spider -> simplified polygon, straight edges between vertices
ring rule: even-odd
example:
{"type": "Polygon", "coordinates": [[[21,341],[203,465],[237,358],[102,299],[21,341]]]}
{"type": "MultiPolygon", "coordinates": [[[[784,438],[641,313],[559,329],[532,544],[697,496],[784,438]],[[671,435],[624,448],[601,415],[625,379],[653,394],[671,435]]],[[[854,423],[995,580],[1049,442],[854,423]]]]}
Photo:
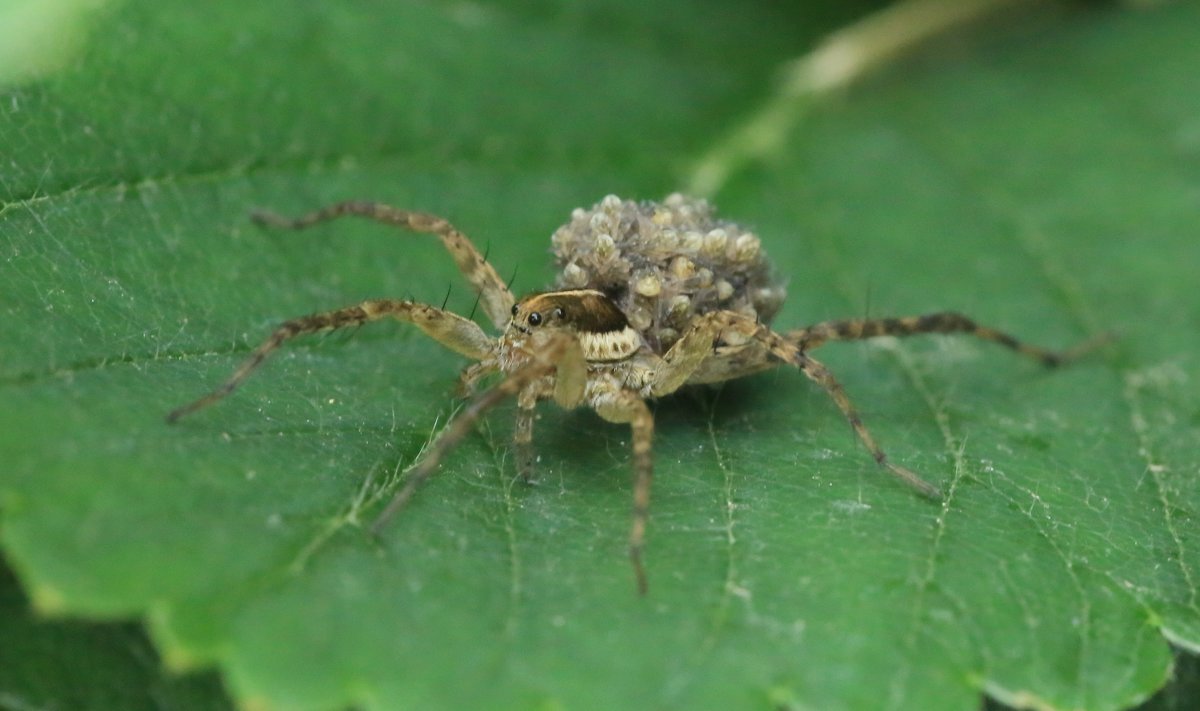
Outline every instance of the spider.
{"type": "Polygon", "coordinates": [[[589,407],[605,420],[629,425],[632,434],[633,504],[628,550],[639,594],[649,589],[642,557],[650,496],[654,418],[646,402],[669,395],[685,385],[715,383],[754,374],[782,364],[796,369],[825,389],[877,464],[926,497],[940,499],[938,488],[890,460],[872,436],[840,384],[811,351],[827,342],[933,333],[963,333],[1000,344],[1049,366],[1061,365],[1093,347],[1092,341],[1061,352],[1028,345],[1001,331],[979,325],[959,313],[943,312],[911,317],[827,321],[781,334],[768,325],[786,297],[783,285],[772,276],[758,237],[732,222],[717,220],[708,202],[673,194],[661,202],[633,202],[610,195],[589,210],[577,209],[551,239],[560,271],[555,288],[517,298],[468,238],[444,218],[372,202],[339,202],[293,220],[261,210],[251,217],[262,225],[298,230],[350,214],[438,237],[479,296],[485,314],[501,334],[492,338],[474,321],[443,309],[410,300],[376,299],[283,322],[218,389],[167,414],[171,423],[229,395],[283,343],[296,337],[391,318],[412,324],[445,347],[473,361],[460,374],[460,393],[471,394],[483,378],[500,373],[500,381],[476,396],[438,436],[371,527],[375,533],[408,502],[445,456],[489,409],[512,396],[517,404],[513,443],[517,470],[526,481],[532,477],[534,409],[541,400],[552,400],[563,408],[589,407]]]}

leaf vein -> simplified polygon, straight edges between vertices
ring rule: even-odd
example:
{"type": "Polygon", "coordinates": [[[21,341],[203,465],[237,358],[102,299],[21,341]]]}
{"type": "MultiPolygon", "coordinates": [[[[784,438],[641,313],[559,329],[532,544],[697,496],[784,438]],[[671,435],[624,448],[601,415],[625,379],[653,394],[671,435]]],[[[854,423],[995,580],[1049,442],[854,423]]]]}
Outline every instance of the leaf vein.
{"type": "Polygon", "coordinates": [[[1186,547],[1175,518],[1164,476],[1167,469],[1160,456],[1155,453],[1150,434],[1150,426],[1143,408],[1142,393],[1148,387],[1152,386],[1156,374],[1154,368],[1125,373],[1122,395],[1129,411],[1130,425],[1138,444],[1138,454],[1144,461],[1145,469],[1154,485],[1156,494],[1161,507],[1164,524],[1175,548],[1177,564],[1188,589],[1187,607],[1192,611],[1200,613],[1197,601],[1197,589],[1196,576],[1189,565],[1186,547]]]}
{"type": "Polygon", "coordinates": [[[889,707],[903,709],[906,705],[905,697],[914,662],[919,656],[916,652],[927,596],[937,572],[937,556],[947,532],[947,520],[958,486],[965,474],[966,465],[964,454],[966,443],[954,434],[944,402],[936,398],[912,358],[900,347],[895,339],[888,339],[884,344],[893,354],[910,383],[926,404],[942,436],[947,452],[953,460],[953,474],[935,523],[932,539],[929,544],[923,573],[918,585],[909,628],[903,641],[905,653],[901,656],[905,661],[899,667],[889,686],[889,707]]]}

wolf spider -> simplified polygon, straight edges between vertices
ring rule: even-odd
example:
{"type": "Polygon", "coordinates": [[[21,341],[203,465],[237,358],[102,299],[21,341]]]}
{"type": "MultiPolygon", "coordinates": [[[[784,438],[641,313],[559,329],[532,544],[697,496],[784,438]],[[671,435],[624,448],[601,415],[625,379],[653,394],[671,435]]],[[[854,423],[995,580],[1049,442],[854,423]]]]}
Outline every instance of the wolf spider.
{"type": "Polygon", "coordinates": [[[939,490],[910,470],[891,462],[871,435],[838,381],[810,352],[827,342],[932,333],[965,333],[1000,344],[1052,367],[1070,360],[1094,346],[1092,342],[1059,353],[1030,345],[950,311],[913,317],[829,321],[781,334],[767,325],[784,298],[783,286],[772,278],[757,238],[733,223],[714,220],[708,203],[673,194],[661,203],[623,201],[610,195],[589,212],[580,210],[553,236],[560,268],[558,288],[517,298],[467,237],[442,217],[371,202],[340,202],[293,220],[263,211],[252,216],[259,224],[296,230],[350,214],[438,237],[479,296],[485,313],[501,335],[491,338],[472,320],[440,308],[410,300],[376,299],[283,322],[218,389],[169,413],[167,420],[172,423],[229,395],[283,343],[298,336],[392,318],[412,324],[444,346],[474,361],[460,373],[463,392],[471,392],[484,377],[500,373],[503,379],[474,398],[438,436],[371,528],[376,532],[406,504],[447,453],[491,407],[514,395],[517,405],[513,444],[518,471],[528,481],[533,469],[532,435],[537,402],[550,399],[566,409],[587,405],[603,419],[631,427],[634,481],[632,520],[628,550],[640,594],[648,589],[642,554],[650,495],[654,419],[646,401],[669,395],[685,385],[731,380],[784,364],[795,368],[824,388],[878,464],[926,497],[940,498],[939,490]]]}

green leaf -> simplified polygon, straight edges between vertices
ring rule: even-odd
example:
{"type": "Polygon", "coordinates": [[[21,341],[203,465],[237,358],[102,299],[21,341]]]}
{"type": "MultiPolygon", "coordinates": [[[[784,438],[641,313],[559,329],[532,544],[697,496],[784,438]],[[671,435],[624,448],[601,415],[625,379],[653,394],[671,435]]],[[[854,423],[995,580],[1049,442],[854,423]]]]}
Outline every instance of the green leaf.
{"type": "Polygon", "coordinates": [[[521,292],[548,284],[547,236],[576,208],[610,193],[656,199],[687,182],[687,166],[765,102],[771,72],[855,11],[614,1],[571,10],[537,3],[383,3],[370,8],[276,3],[123,3],[101,18],[76,65],[0,97],[0,312],[8,318],[0,349],[0,536],[38,610],[101,619],[143,618],[170,666],[217,665],[239,704],[271,708],[647,708],[975,708],[982,692],[1019,707],[1117,709],[1143,700],[1168,678],[1171,642],[1200,648],[1197,539],[1200,307],[1193,278],[1200,251],[1193,229],[1200,148],[1197,5],[1023,18],[960,43],[943,43],[813,112],[772,160],[736,178],[718,198],[723,216],[754,225],[791,291],[781,328],[832,318],[958,310],[1037,343],[1061,347],[1107,329],[1121,334],[1116,347],[1054,373],[987,344],[945,337],[820,350],[892,458],[943,485],[942,507],[917,498],[875,468],[825,394],[782,370],[658,403],[647,598],[636,597],[624,552],[630,505],[628,431],[547,404],[537,425],[539,485],[521,485],[508,458],[509,411],[494,412],[376,541],[361,527],[456,407],[450,393],[461,362],[415,332],[387,324],[288,346],[231,399],[169,428],[162,415],[217,384],[281,319],[379,296],[417,297],[469,313],[474,299],[435,240],[350,221],[297,234],[257,229],[245,217],[253,206],[297,213],[340,198],[369,198],[443,214],[475,239],[521,292]]]}

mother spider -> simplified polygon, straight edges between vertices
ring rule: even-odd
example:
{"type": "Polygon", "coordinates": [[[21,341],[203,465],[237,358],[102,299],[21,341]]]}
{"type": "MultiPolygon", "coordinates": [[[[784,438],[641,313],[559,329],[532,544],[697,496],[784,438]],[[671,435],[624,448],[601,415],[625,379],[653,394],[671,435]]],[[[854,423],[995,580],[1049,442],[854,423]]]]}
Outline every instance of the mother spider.
{"type": "Polygon", "coordinates": [[[610,422],[629,424],[632,434],[634,496],[629,552],[640,594],[648,589],[642,554],[649,502],[654,421],[646,400],[667,396],[685,385],[719,382],[756,373],[782,363],[795,367],[827,391],[878,464],[925,496],[939,498],[939,490],[909,470],[891,462],[868,431],[838,381],[809,351],[829,341],[958,332],[993,341],[1054,367],[1090,348],[1088,344],[1058,353],[1026,344],[951,311],[914,317],[828,321],[780,335],[768,326],[786,296],[782,284],[773,278],[757,237],[734,223],[717,220],[707,202],[673,194],[660,203],[625,201],[609,195],[590,210],[575,209],[571,221],[555,232],[552,242],[560,271],[555,289],[517,298],[465,235],[443,218],[369,202],[340,202],[294,220],[261,211],[253,216],[262,225],[298,229],[350,214],[438,236],[481,299],[483,310],[501,335],[490,338],[474,321],[445,310],[409,300],[376,299],[283,322],[218,389],[168,414],[169,423],[227,396],[285,341],[301,335],[358,325],[388,317],[413,324],[442,345],[475,361],[461,372],[463,391],[471,393],[482,378],[499,372],[504,378],[477,396],[435,440],[371,528],[375,532],[400,509],[486,411],[510,396],[516,396],[517,412],[513,439],[518,469],[527,480],[533,471],[532,434],[537,402],[550,399],[567,409],[585,405],[610,422]]]}

